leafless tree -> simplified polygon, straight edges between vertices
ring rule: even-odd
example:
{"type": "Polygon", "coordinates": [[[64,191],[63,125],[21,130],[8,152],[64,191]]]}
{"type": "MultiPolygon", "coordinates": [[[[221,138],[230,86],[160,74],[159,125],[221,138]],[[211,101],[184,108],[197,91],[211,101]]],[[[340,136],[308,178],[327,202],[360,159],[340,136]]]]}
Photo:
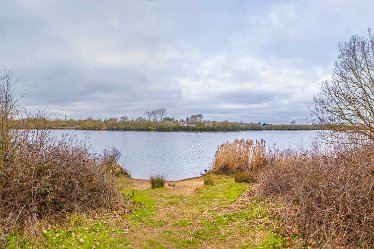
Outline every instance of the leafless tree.
{"type": "Polygon", "coordinates": [[[0,75],[0,152],[4,157],[9,143],[9,134],[11,127],[11,122],[13,121],[19,110],[18,105],[18,99],[14,96],[16,96],[15,91],[15,86],[14,71],[4,68],[2,73],[0,75]]]}
{"type": "Polygon", "coordinates": [[[201,114],[196,114],[192,115],[188,118],[189,122],[195,123],[198,122],[203,122],[204,120],[204,116],[201,114]]]}
{"type": "Polygon", "coordinates": [[[158,108],[156,111],[158,115],[160,118],[160,119],[158,120],[163,121],[163,119],[166,114],[166,109],[164,108],[158,108]]]}
{"type": "Polygon", "coordinates": [[[152,121],[155,122],[157,121],[157,115],[158,115],[156,110],[154,110],[150,111],[150,112],[152,119],[152,121]]]}
{"type": "Polygon", "coordinates": [[[158,108],[158,109],[145,112],[146,116],[148,117],[148,121],[152,120],[153,122],[162,121],[163,121],[163,119],[166,114],[166,109],[164,108],[158,108]]]}
{"type": "Polygon", "coordinates": [[[152,111],[146,111],[145,114],[147,117],[148,121],[150,121],[152,116],[152,111]]]}
{"type": "Polygon", "coordinates": [[[341,138],[340,134],[351,138],[355,137],[355,142],[365,143],[374,141],[374,38],[369,29],[368,37],[359,36],[355,35],[347,42],[339,44],[339,55],[335,65],[331,80],[323,81],[320,93],[314,99],[313,114],[318,122],[326,125],[336,136],[341,138]]]}

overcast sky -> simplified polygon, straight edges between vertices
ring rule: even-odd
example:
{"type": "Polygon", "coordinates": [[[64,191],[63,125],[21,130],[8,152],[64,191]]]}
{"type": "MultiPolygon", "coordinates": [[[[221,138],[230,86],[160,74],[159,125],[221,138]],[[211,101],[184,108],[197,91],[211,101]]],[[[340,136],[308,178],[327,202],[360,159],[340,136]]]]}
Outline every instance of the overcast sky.
{"type": "Polygon", "coordinates": [[[168,115],[180,118],[199,113],[209,119],[254,122],[288,123],[295,119],[299,124],[309,122],[309,107],[322,81],[330,77],[337,54],[338,41],[347,41],[353,34],[366,35],[368,28],[374,25],[374,1],[342,0],[291,1],[207,0],[109,0],[105,1],[93,0],[0,0],[0,65],[15,69],[18,82],[17,87],[20,94],[26,93],[21,102],[31,108],[43,108],[52,117],[85,118],[89,116],[96,118],[119,117],[125,115],[131,118],[143,116],[145,111],[165,106],[168,115]]]}

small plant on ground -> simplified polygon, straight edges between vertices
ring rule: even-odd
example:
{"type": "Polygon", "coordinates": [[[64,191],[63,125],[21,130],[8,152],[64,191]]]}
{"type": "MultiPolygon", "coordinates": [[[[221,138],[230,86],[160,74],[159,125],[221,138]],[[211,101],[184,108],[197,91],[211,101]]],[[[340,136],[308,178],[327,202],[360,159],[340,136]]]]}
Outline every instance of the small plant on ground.
{"type": "Polygon", "coordinates": [[[164,187],[165,183],[165,177],[161,175],[154,175],[156,176],[152,176],[150,177],[151,187],[154,188],[160,188],[164,187]]]}
{"type": "Polygon", "coordinates": [[[204,178],[204,185],[209,186],[214,186],[214,182],[213,179],[212,174],[209,174],[209,173],[205,175],[204,178]]]}

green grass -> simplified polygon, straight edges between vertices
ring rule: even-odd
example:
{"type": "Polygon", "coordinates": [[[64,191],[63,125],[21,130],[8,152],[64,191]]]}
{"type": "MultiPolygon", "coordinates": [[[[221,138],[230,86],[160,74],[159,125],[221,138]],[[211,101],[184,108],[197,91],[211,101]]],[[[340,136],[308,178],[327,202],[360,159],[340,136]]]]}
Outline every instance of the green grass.
{"type": "Polygon", "coordinates": [[[265,202],[257,198],[253,198],[251,202],[243,204],[243,207],[235,207],[235,203],[238,199],[250,186],[246,183],[236,183],[233,178],[222,176],[212,176],[215,185],[204,186],[196,189],[192,195],[186,196],[175,195],[170,189],[150,189],[142,191],[147,197],[153,200],[152,210],[157,210],[147,217],[147,222],[139,222],[134,225],[136,231],[150,235],[143,241],[134,234],[133,241],[135,247],[144,248],[200,248],[209,245],[219,247],[225,247],[228,242],[232,244],[234,248],[240,248],[241,243],[245,246],[248,241],[244,238],[254,238],[250,243],[250,248],[260,248],[268,245],[272,248],[282,248],[284,245],[283,238],[277,233],[277,229],[279,221],[273,219],[265,202]],[[158,233],[153,233],[156,227],[158,233]]]}
{"type": "Polygon", "coordinates": [[[134,211],[130,214],[125,216],[124,218],[128,219],[130,221],[136,222],[140,222],[148,220],[156,211],[155,202],[149,195],[147,192],[139,191],[134,191],[133,196],[133,200],[136,207],[135,211],[134,211]]]}
{"type": "MultiPolygon", "coordinates": [[[[72,216],[66,224],[59,227],[44,229],[37,238],[14,234],[7,237],[8,248],[137,248],[200,248],[204,247],[219,248],[285,248],[285,240],[280,234],[279,227],[279,220],[271,214],[270,209],[264,201],[258,198],[244,199],[239,198],[251,187],[246,183],[236,183],[232,177],[218,176],[212,175],[213,185],[198,187],[192,194],[186,195],[176,194],[172,187],[155,189],[133,190],[131,186],[124,183],[122,193],[133,200],[135,209],[131,214],[120,215],[116,214],[93,218],[94,217],[72,216]]],[[[128,178],[122,180],[132,182],[128,178]]]]}
{"type": "Polygon", "coordinates": [[[92,248],[129,248],[130,242],[128,238],[126,238],[126,229],[123,229],[119,226],[113,226],[105,221],[97,220],[88,220],[83,217],[79,217],[82,221],[73,223],[59,228],[41,229],[40,228],[38,236],[14,235],[9,235],[7,239],[7,245],[5,248],[79,248],[85,249],[92,248]]]}

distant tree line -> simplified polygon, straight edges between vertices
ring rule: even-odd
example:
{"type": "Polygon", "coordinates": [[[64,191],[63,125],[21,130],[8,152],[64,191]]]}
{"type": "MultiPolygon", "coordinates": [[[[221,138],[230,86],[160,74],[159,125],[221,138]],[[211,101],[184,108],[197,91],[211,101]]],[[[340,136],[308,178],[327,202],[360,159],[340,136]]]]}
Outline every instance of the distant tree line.
{"type": "Polygon", "coordinates": [[[320,130],[325,129],[325,125],[297,125],[293,122],[290,124],[278,124],[256,123],[231,122],[227,121],[214,121],[206,120],[202,114],[195,114],[183,119],[178,120],[173,117],[166,117],[166,108],[160,108],[145,112],[145,117],[139,117],[135,119],[129,119],[126,115],[119,118],[110,118],[102,120],[89,117],[85,119],[48,119],[44,117],[32,118],[28,118],[27,123],[36,127],[34,128],[41,128],[40,124],[43,123],[45,129],[69,129],[92,130],[125,130],[154,131],[232,131],[255,130],[320,130]]]}

